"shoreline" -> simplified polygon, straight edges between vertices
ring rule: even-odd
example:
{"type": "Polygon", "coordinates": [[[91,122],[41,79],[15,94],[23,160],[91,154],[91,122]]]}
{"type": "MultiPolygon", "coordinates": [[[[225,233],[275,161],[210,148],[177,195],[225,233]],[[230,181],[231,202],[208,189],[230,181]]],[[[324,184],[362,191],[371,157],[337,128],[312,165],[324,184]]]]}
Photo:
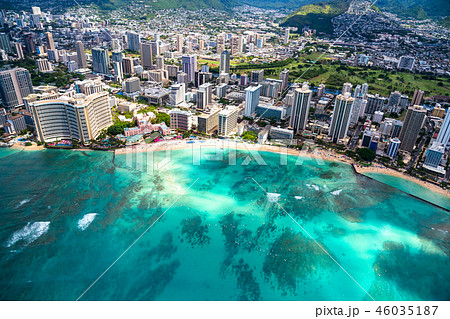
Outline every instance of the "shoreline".
{"type": "Polygon", "coordinates": [[[187,149],[197,147],[208,147],[233,148],[237,150],[259,151],[275,153],[286,155],[302,156],[320,160],[345,163],[353,166],[356,173],[366,176],[365,173],[376,173],[388,175],[408,180],[439,194],[450,198],[450,190],[446,190],[436,185],[419,179],[389,168],[383,167],[379,164],[376,166],[364,167],[357,163],[352,159],[344,155],[336,153],[330,150],[316,150],[309,152],[302,150],[290,149],[277,146],[254,144],[242,142],[219,140],[196,141],[193,143],[189,143],[183,140],[162,142],[145,145],[138,145],[134,147],[129,147],[115,150],[115,155],[131,153],[136,153],[152,151],[164,151],[168,149],[177,150],[187,149]]]}

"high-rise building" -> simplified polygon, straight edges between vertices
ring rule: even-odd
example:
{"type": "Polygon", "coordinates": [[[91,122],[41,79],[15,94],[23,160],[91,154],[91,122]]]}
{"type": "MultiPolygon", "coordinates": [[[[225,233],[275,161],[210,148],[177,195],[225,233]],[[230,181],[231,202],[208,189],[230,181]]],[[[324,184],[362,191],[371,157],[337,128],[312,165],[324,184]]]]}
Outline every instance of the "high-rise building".
{"type": "Polygon", "coordinates": [[[168,77],[172,78],[176,78],[179,71],[179,67],[174,65],[167,65],[166,68],[168,72],[168,77]]]}
{"type": "Polygon", "coordinates": [[[176,40],[176,47],[178,52],[181,53],[183,52],[184,40],[184,38],[182,34],[178,34],[176,40]]]}
{"type": "Polygon", "coordinates": [[[374,95],[368,94],[367,97],[367,104],[365,110],[365,114],[374,114],[376,110],[377,111],[382,111],[383,108],[386,102],[386,98],[384,97],[379,96],[379,94],[374,95]]]}
{"type": "Polygon", "coordinates": [[[394,125],[393,127],[391,136],[392,138],[399,137],[403,126],[403,122],[399,120],[394,120],[394,125]]]}
{"type": "Polygon", "coordinates": [[[129,31],[129,32],[126,33],[127,37],[127,39],[128,49],[132,51],[139,51],[140,49],[140,37],[139,33],[129,31]]]}
{"type": "Polygon", "coordinates": [[[92,54],[93,72],[99,74],[109,74],[109,55],[108,50],[100,48],[93,48],[92,50],[92,54]]]}
{"type": "Polygon", "coordinates": [[[225,52],[225,35],[223,34],[218,34],[216,40],[216,48],[217,54],[221,54],[224,50],[225,52]]]}
{"type": "Polygon", "coordinates": [[[15,41],[14,46],[16,53],[18,59],[23,59],[24,57],[23,49],[22,48],[22,44],[18,42],[16,42],[15,41]]]}
{"type": "Polygon", "coordinates": [[[114,61],[113,64],[114,72],[116,79],[117,82],[121,82],[122,81],[124,77],[123,68],[122,62],[120,62],[114,61]]]}
{"type": "Polygon", "coordinates": [[[121,51],[122,51],[122,46],[121,48],[120,40],[118,39],[112,39],[111,42],[111,47],[113,52],[116,51],[116,52],[121,51]]]}
{"type": "Polygon", "coordinates": [[[445,146],[449,145],[450,141],[450,110],[448,110],[440,129],[439,133],[435,142],[443,144],[445,146]]]}
{"type": "Polygon", "coordinates": [[[220,55],[220,60],[219,73],[230,73],[230,53],[226,50],[224,50],[220,55]]]}
{"type": "Polygon", "coordinates": [[[197,108],[200,109],[206,109],[209,104],[211,104],[212,100],[212,86],[209,82],[204,84],[200,85],[199,89],[197,92],[197,108]]]}
{"type": "Polygon", "coordinates": [[[239,113],[239,108],[232,106],[227,106],[226,108],[219,112],[218,117],[219,117],[218,134],[222,136],[226,136],[230,134],[236,128],[237,124],[237,120],[239,113]]]}
{"type": "Polygon", "coordinates": [[[123,73],[126,75],[134,75],[134,61],[132,57],[125,57],[124,59],[123,57],[122,63],[123,73]]]}
{"type": "Polygon", "coordinates": [[[170,128],[174,130],[178,129],[184,131],[188,131],[192,129],[193,117],[191,113],[187,111],[183,111],[179,109],[176,108],[169,111],[170,119],[170,128]]]}
{"type": "Polygon", "coordinates": [[[151,44],[149,43],[141,43],[140,46],[141,64],[144,69],[151,69],[153,65],[152,55],[152,51],[151,44]]]}
{"type": "Polygon", "coordinates": [[[27,53],[32,53],[36,52],[36,50],[32,34],[29,33],[24,35],[24,40],[25,48],[27,53]]]}
{"type": "Polygon", "coordinates": [[[254,83],[261,83],[263,81],[264,77],[264,69],[260,69],[262,70],[256,70],[252,71],[251,76],[251,82],[254,83]]]}
{"type": "Polygon", "coordinates": [[[417,89],[416,89],[413,96],[411,103],[411,106],[417,105],[421,105],[424,93],[424,91],[417,89]]]}
{"type": "Polygon", "coordinates": [[[152,50],[152,54],[153,56],[157,56],[160,55],[160,47],[158,42],[154,41],[150,42],[152,50]]]}
{"type": "Polygon", "coordinates": [[[2,49],[8,54],[12,53],[10,42],[9,35],[4,33],[0,33],[0,49],[2,49]]]}
{"type": "Polygon", "coordinates": [[[226,95],[228,86],[224,82],[216,87],[216,96],[219,98],[224,98],[226,95]]]}
{"type": "Polygon", "coordinates": [[[247,74],[242,74],[244,75],[241,75],[239,83],[239,85],[243,86],[247,86],[249,82],[249,79],[247,74]]]}
{"type": "Polygon", "coordinates": [[[246,89],[245,88],[246,93],[245,100],[245,106],[244,115],[248,117],[252,116],[253,112],[254,114],[259,103],[261,88],[260,84],[259,86],[253,86],[246,89]]]}
{"type": "Polygon", "coordinates": [[[56,50],[48,49],[47,52],[47,56],[49,61],[51,61],[58,62],[59,60],[58,50],[56,50]]]}
{"type": "Polygon", "coordinates": [[[391,138],[390,141],[387,153],[388,156],[392,158],[395,158],[399,149],[401,142],[398,138],[391,138]]]}
{"type": "Polygon", "coordinates": [[[406,56],[401,56],[399,62],[397,66],[398,69],[406,69],[411,71],[413,68],[415,63],[415,59],[414,57],[406,56]]]}
{"type": "Polygon", "coordinates": [[[426,115],[426,111],[423,107],[416,105],[408,108],[406,116],[399,138],[401,141],[400,150],[412,153],[416,142],[420,131],[424,123],[426,115]]]}
{"type": "Polygon", "coordinates": [[[294,91],[294,97],[293,104],[290,121],[290,127],[297,133],[305,129],[308,121],[309,115],[310,104],[312,96],[312,92],[309,88],[309,85],[306,81],[301,88],[296,88],[294,91]]]}
{"type": "Polygon", "coordinates": [[[83,42],[79,41],[77,41],[75,46],[76,46],[77,57],[78,61],[77,61],[79,69],[80,68],[86,68],[87,66],[85,51],[83,42]]]}
{"type": "Polygon", "coordinates": [[[279,95],[281,90],[282,84],[282,80],[274,79],[267,78],[266,80],[265,78],[261,84],[261,95],[266,97],[277,98],[278,98],[279,95]]]}
{"type": "Polygon", "coordinates": [[[47,47],[48,49],[55,50],[55,46],[52,33],[50,32],[46,32],[45,35],[47,47]]]}
{"type": "Polygon", "coordinates": [[[112,62],[118,62],[122,63],[123,59],[123,53],[120,51],[113,51],[112,54],[111,58],[112,62]]]}
{"type": "Polygon", "coordinates": [[[444,118],[445,116],[445,109],[440,106],[440,104],[435,104],[437,105],[433,108],[431,116],[435,117],[444,118]]]}
{"type": "Polygon", "coordinates": [[[285,30],[284,39],[284,44],[288,44],[289,40],[290,32],[290,28],[286,28],[285,30]]]}
{"type": "Polygon", "coordinates": [[[53,71],[53,67],[51,63],[46,59],[38,59],[36,60],[39,72],[46,73],[51,72],[53,71]]]}
{"type": "Polygon", "coordinates": [[[424,163],[424,167],[426,166],[436,168],[439,166],[443,156],[445,152],[445,148],[443,144],[435,142],[434,142],[431,147],[430,146],[426,152],[426,157],[424,163]]]}
{"type": "Polygon", "coordinates": [[[349,93],[345,93],[347,94],[337,96],[333,112],[329,134],[331,138],[333,143],[335,143],[345,138],[346,137],[350,122],[350,117],[352,110],[354,100],[349,93]]]}
{"type": "Polygon", "coordinates": [[[124,87],[125,93],[132,94],[140,91],[140,82],[139,78],[135,77],[133,77],[126,79],[124,82],[124,87]]]}
{"type": "Polygon", "coordinates": [[[243,39],[242,35],[236,35],[231,38],[231,54],[234,55],[241,53],[242,53],[243,47],[243,39]]]}
{"type": "Polygon", "coordinates": [[[28,95],[33,93],[33,88],[30,75],[27,69],[21,68],[16,68],[11,70],[0,71],[0,95],[4,108],[8,111],[16,107],[20,106],[24,104],[23,99],[28,95]]]}
{"type": "Polygon", "coordinates": [[[157,56],[156,59],[156,69],[161,70],[165,69],[164,68],[164,57],[160,56],[157,56]]]}
{"type": "Polygon", "coordinates": [[[203,39],[199,39],[198,41],[199,51],[201,51],[205,50],[205,43],[203,39]]]}
{"type": "Polygon", "coordinates": [[[183,72],[187,74],[187,77],[188,83],[196,81],[195,80],[195,73],[197,65],[197,59],[196,55],[184,55],[182,58],[182,68],[183,72]]]}
{"type": "MultiPolygon", "coordinates": [[[[284,69],[284,70],[280,72],[280,74],[279,78],[282,82],[281,88],[280,89],[280,93],[284,92],[287,89],[289,81],[289,71],[288,69],[284,69]]],[[[289,30],[288,28],[287,30],[289,30]]]]}
{"type": "Polygon", "coordinates": [[[84,143],[88,143],[98,137],[102,131],[113,124],[112,120],[111,109],[109,102],[109,97],[107,92],[93,94],[87,97],[83,94],[79,94],[72,98],[65,97],[58,99],[37,101],[29,104],[31,108],[38,138],[42,142],[50,142],[63,139],[74,139],[84,143]]]}
{"type": "Polygon", "coordinates": [[[343,84],[342,95],[346,94],[344,93],[348,93],[352,94],[352,91],[353,85],[350,83],[347,82],[343,84]]]}
{"type": "Polygon", "coordinates": [[[175,106],[185,101],[185,87],[184,83],[182,84],[173,84],[170,89],[171,91],[169,97],[170,105],[175,106]]]}
{"type": "Polygon", "coordinates": [[[319,84],[317,92],[317,95],[319,98],[323,96],[325,92],[325,84],[319,84]]]}
{"type": "Polygon", "coordinates": [[[188,79],[188,77],[186,73],[182,72],[178,72],[177,75],[177,81],[178,83],[182,83],[186,85],[184,86],[187,87],[189,82],[188,79]]]}
{"type": "Polygon", "coordinates": [[[222,110],[219,108],[215,108],[211,110],[198,116],[198,131],[201,132],[209,134],[213,133],[213,132],[218,130],[219,120],[219,114],[222,110]]]}
{"type": "Polygon", "coordinates": [[[376,111],[373,115],[372,118],[372,122],[379,123],[381,123],[383,119],[384,113],[380,111],[376,111]]]}

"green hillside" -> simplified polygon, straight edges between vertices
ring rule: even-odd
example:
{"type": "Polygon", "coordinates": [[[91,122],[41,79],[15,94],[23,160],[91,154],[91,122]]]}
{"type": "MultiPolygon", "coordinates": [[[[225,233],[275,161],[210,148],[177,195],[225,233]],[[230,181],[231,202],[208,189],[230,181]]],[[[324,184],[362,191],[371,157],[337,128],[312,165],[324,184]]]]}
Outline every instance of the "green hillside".
{"type": "Polygon", "coordinates": [[[332,18],[345,12],[348,8],[351,1],[349,0],[342,1],[334,0],[335,1],[323,2],[313,4],[305,5],[290,15],[282,22],[282,26],[288,26],[301,28],[308,25],[310,28],[315,29],[319,32],[327,33],[329,34],[333,32],[332,18]]]}
{"type": "Polygon", "coordinates": [[[450,0],[378,0],[376,4],[377,6],[386,11],[394,13],[404,18],[408,18],[409,17],[419,19],[433,18],[444,17],[450,15],[450,0]]]}

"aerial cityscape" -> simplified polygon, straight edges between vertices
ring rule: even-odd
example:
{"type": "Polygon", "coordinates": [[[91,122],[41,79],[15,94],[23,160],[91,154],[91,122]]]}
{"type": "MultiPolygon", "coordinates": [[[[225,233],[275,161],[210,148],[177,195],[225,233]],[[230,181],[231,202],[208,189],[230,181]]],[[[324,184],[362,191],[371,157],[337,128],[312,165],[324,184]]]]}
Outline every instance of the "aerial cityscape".
{"type": "Polygon", "coordinates": [[[191,301],[450,301],[450,2],[439,0],[330,0],[260,0],[106,0],[16,1],[0,0],[0,196],[0,300],[191,301]]]}

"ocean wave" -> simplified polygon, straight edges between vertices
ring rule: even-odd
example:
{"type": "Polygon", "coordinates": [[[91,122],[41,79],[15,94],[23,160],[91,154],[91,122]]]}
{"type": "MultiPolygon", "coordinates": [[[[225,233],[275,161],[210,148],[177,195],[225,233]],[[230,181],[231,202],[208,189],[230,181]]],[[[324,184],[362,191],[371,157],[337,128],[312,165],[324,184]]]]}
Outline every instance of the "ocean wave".
{"type": "Polygon", "coordinates": [[[331,194],[335,196],[339,195],[342,191],[342,189],[340,189],[338,190],[332,191],[331,194]]]}
{"type": "Polygon", "coordinates": [[[295,199],[300,200],[304,198],[303,196],[294,196],[295,199]]]}
{"type": "Polygon", "coordinates": [[[279,198],[281,195],[282,194],[274,193],[267,193],[267,197],[269,202],[277,202],[279,198]]]}
{"type": "Polygon", "coordinates": [[[31,198],[26,198],[28,199],[25,199],[21,201],[20,202],[16,207],[17,208],[18,208],[27,203],[31,201],[31,198]]]}
{"type": "Polygon", "coordinates": [[[306,186],[310,189],[314,189],[312,190],[319,191],[320,189],[321,188],[317,185],[311,184],[313,185],[309,184],[306,184],[306,186]]]}
{"type": "Polygon", "coordinates": [[[83,231],[88,228],[88,226],[92,223],[95,218],[97,214],[98,213],[91,213],[84,215],[78,222],[78,228],[83,231]]]}
{"type": "Polygon", "coordinates": [[[25,241],[27,245],[31,243],[37,239],[42,235],[48,231],[50,222],[36,222],[32,223],[28,223],[25,227],[20,230],[15,232],[5,246],[10,247],[20,241],[25,241]]]}

